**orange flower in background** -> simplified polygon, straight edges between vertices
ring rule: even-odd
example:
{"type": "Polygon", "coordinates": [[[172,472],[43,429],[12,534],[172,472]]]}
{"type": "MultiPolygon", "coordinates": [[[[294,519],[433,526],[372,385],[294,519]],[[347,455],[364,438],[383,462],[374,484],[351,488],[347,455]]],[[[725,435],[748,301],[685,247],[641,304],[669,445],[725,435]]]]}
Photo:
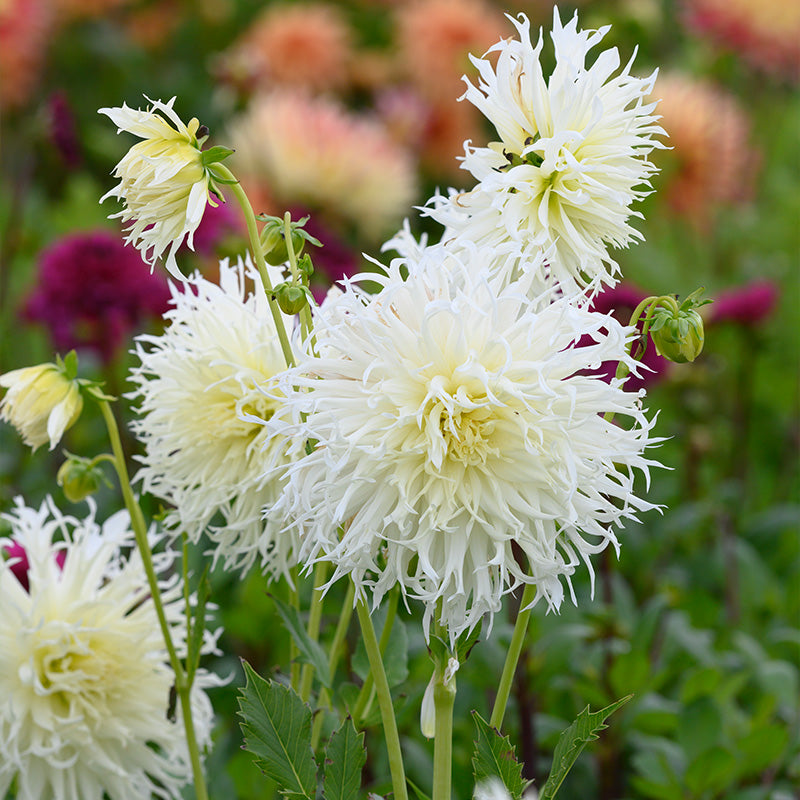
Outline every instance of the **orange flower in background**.
{"type": "Polygon", "coordinates": [[[733,50],[753,65],[768,72],[781,74],[796,82],[800,79],[800,4],[795,0],[712,0],[684,0],[684,17],[689,27],[699,34],[706,35],[733,50]]]}
{"type": "Polygon", "coordinates": [[[340,9],[325,3],[310,3],[289,6],[281,5],[269,8],[257,18],[246,33],[233,46],[223,58],[223,71],[237,83],[265,88],[276,85],[298,87],[320,92],[346,85],[351,54],[351,34],[346,20],[340,9]]]}
{"type": "Polygon", "coordinates": [[[333,100],[312,97],[301,92],[283,90],[255,98],[246,112],[233,122],[227,139],[236,152],[231,158],[231,167],[255,197],[272,198],[277,205],[272,210],[281,213],[288,206],[301,205],[321,214],[331,224],[354,226],[363,235],[377,237],[390,231],[409,210],[417,191],[414,164],[408,151],[396,144],[378,120],[349,112],[333,100]]]}
{"type": "Polygon", "coordinates": [[[5,109],[17,107],[25,103],[37,83],[44,59],[52,26],[52,16],[50,4],[41,0],[6,0],[0,3],[0,108],[5,109]]]}
{"type": "Polygon", "coordinates": [[[481,0],[416,0],[398,8],[397,16],[397,32],[400,57],[404,70],[422,93],[432,99],[451,102],[463,93],[462,75],[471,68],[468,57],[470,53],[480,56],[501,38],[511,35],[511,30],[499,8],[491,6],[481,0]]]}
{"type": "Polygon", "coordinates": [[[660,99],[656,112],[662,116],[661,124],[668,134],[671,149],[656,156],[673,162],[665,171],[665,190],[667,201],[677,213],[687,217],[699,228],[707,227],[718,205],[745,201],[750,198],[760,162],[760,155],[750,142],[750,120],[734,96],[710,83],[676,73],[666,73],[658,78],[653,96],[660,99]]]}

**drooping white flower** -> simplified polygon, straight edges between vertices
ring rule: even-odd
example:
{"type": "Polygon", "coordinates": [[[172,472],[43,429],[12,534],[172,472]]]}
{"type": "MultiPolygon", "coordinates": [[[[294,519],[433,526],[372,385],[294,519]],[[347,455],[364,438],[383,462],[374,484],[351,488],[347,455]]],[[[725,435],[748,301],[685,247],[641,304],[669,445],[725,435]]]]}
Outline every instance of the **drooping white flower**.
{"type": "Polygon", "coordinates": [[[0,404],[0,419],[10,423],[18,430],[24,442],[35,450],[41,445],[49,442],[52,451],[61,439],[65,431],[76,422],[83,408],[83,399],[75,375],[70,373],[69,356],[67,362],[49,363],[13,370],[0,376],[0,386],[8,389],[0,404]]]}
{"type": "Polygon", "coordinates": [[[275,431],[293,440],[297,459],[288,465],[285,489],[273,512],[301,535],[303,563],[325,558],[335,564],[335,578],[348,574],[362,597],[369,594],[376,605],[393,585],[425,604],[426,630],[435,614],[454,638],[500,608],[502,595],[521,582],[533,583],[550,608],[557,609],[577,565],[610,544],[618,546],[613,527],[653,506],[633,493],[634,471],[649,475],[650,462],[642,453],[654,440],[638,394],[623,391],[620,381],[605,382],[596,374],[601,362],[623,360],[636,370],[625,349],[635,331],[563,298],[535,309],[515,284],[499,291],[469,263],[460,270],[413,270],[405,282],[395,261],[381,291],[371,298],[350,285],[319,310],[314,324],[319,358],[306,354],[282,382],[287,402],[269,422],[275,431]],[[630,422],[627,429],[602,418],[609,411],[630,422]],[[515,557],[514,546],[525,556],[521,563],[515,557]]]}
{"type": "Polygon", "coordinates": [[[278,400],[268,393],[285,364],[264,292],[247,293],[247,280],[261,281],[251,264],[221,262],[219,286],[196,273],[185,285],[171,287],[173,308],[165,316],[171,323],[161,336],[138,336],[135,352],[141,363],[130,371],[137,388],[130,396],[139,400],[138,417],[131,427],[146,449],[136,478],[145,490],[175,506],[166,517],[167,524],[187,533],[195,542],[206,528],[215,547],[215,557],[223,559],[227,567],[247,569],[259,557],[267,568],[276,571],[285,570],[292,551],[292,537],[278,535],[276,526],[262,521],[262,507],[272,504],[279,488],[264,476],[264,459],[283,459],[286,446],[281,437],[271,436],[264,426],[244,418],[250,414],[269,420],[278,400]]]}
{"type": "Polygon", "coordinates": [[[610,26],[592,32],[577,29],[577,15],[563,27],[558,12],[554,9],[552,37],[557,65],[546,79],[540,61],[544,40],[541,32],[535,48],[530,39],[529,21],[523,14],[513,21],[521,38],[501,41],[486,53],[497,53],[496,67],[486,58],[471,58],[480,73],[477,86],[468,81],[465,96],[493,123],[501,139],[484,147],[466,146],[462,165],[479,181],[471,191],[434,197],[428,213],[447,227],[445,235],[492,246],[512,242],[524,260],[536,251],[548,251],[546,278],[566,289],[612,283],[619,268],[607,249],[623,247],[641,236],[629,223],[630,216],[642,216],[629,207],[648,192],[649,179],[656,170],[646,156],[661,144],[652,137],[663,132],[654,114],[655,104],[648,100],[657,73],[641,79],[630,74],[633,58],[621,70],[617,48],[604,50],[587,66],[588,53],[603,40],[610,26]]]}
{"type": "MultiPolygon", "coordinates": [[[[50,498],[38,509],[26,507],[19,497],[13,510],[4,517],[11,527],[10,538],[0,539],[0,552],[24,552],[27,562],[27,588],[17,575],[19,558],[0,558],[0,796],[4,796],[15,779],[17,800],[148,800],[152,797],[177,800],[192,774],[182,721],[168,719],[169,697],[174,680],[143,565],[134,545],[127,512],[116,513],[101,526],[95,520],[95,509],[90,500],[88,517],[81,520],[61,515],[50,498]]],[[[167,618],[177,647],[185,650],[186,632],[181,583],[175,578],[161,580],[167,618]]],[[[210,742],[212,710],[203,688],[216,681],[201,669],[192,692],[193,719],[201,748],[210,742]]],[[[164,575],[174,561],[171,553],[155,554],[156,569],[164,575]]],[[[214,636],[207,637],[203,650],[214,649],[214,636]]]]}
{"type": "Polygon", "coordinates": [[[202,219],[207,204],[216,205],[209,195],[214,183],[201,148],[203,139],[198,140],[199,122],[195,117],[186,125],[173,109],[174,97],[169,102],[151,101],[152,107],[146,110],[132,109],[125,104],[120,108],[101,108],[98,112],[108,116],[118,127],[118,132],[126,131],[144,139],[132,147],[117,165],[113,174],[121,183],[101,198],[101,202],[110,197],[117,197],[126,204],[122,211],[112,216],[129,225],[126,242],[131,243],[141,251],[144,258],[154,265],[168,247],[166,266],[169,272],[178,279],[183,277],[177,266],[175,253],[185,239],[193,249],[193,236],[202,219]]]}

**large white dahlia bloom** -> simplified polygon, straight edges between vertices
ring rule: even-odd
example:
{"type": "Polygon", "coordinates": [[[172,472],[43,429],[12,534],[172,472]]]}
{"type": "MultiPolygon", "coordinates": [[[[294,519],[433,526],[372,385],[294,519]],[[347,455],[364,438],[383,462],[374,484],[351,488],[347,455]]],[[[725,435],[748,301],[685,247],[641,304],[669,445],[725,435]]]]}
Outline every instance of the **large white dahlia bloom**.
{"type": "MultiPolygon", "coordinates": [[[[3,518],[10,524],[9,538],[0,538],[0,797],[15,780],[17,800],[139,800],[179,798],[192,773],[182,721],[168,719],[170,690],[174,680],[143,565],[135,547],[127,512],[117,513],[100,526],[91,502],[86,520],[61,515],[50,498],[38,509],[26,507],[19,497],[13,510],[3,518]],[[16,572],[26,565],[27,588],[16,572]],[[22,551],[28,562],[22,565],[18,554],[22,551]]],[[[179,649],[185,648],[186,632],[181,584],[177,579],[161,580],[168,621],[179,649]]],[[[193,717],[201,748],[210,742],[212,711],[203,687],[216,681],[201,669],[192,695],[193,717]]],[[[164,552],[154,558],[160,575],[170,568],[173,556],[164,552]]],[[[214,637],[208,637],[203,650],[214,648],[214,637]]]]}
{"type": "Polygon", "coordinates": [[[137,336],[135,352],[141,363],[132,369],[130,377],[137,389],[128,396],[138,401],[138,417],[131,426],[145,448],[137,478],[144,490],[172,504],[165,523],[186,533],[196,542],[206,529],[215,547],[215,555],[230,568],[248,569],[258,557],[272,571],[286,570],[293,553],[292,537],[280,534],[276,526],[262,519],[262,509],[273,503],[279,490],[276,482],[265,478],[265,460],[284,459],[287,443],[247,417],[269,419],[279,401],[274,394],[274,377],[286,367],[264,291],[248,292],[247,280],[260,282],[259,275],[250,262],[233,265],[221,261],[219,285],[196,274],[184,285],[171,287],[173,308],[164,316],[171,322],[163,334],[137,336]]]}
{"type": "Polygon", "coordinates": [[[500,41],[487,54],[497,53],[496,67],[486,58],[471,58],[480,73],[477,86],[465,78],[468,88],[464,95],[493,123],[501,140],[480,148],[466,145],[462,165],[479,181],[472,191],[434,197],[428,213],[447,227],[445,235],[493,246],[514,245],[524,259],[537,250],[548,251],[546,277],[567,289],[612,283],[619,267],[608,252],[609,246],[618,248],[641,236],[629,223],[632,203],[645,195],[655,168],[646,156],[661,144],[652,137],[663,132],[654,114],[655,104],[649,100],[657,72],[643,79],[630,74],[633,58],[619,72],[620,58],[616,48],[604,50],[587,66],[588,53],[606,36],[609,26],[593,31],[578,30],[576,15],[564,26],[555,8],[551,36],[555,50],[556,67],[546,80],[539,59],[545,42],[541,31],[535,48],[531,42],[528,18],[512,19],[520,38],[500,41]]]}
{"type": "Polygon", "coordinates": [[[404,282],[394,261],[379,293],[370,297],[349,284],[339,297],[330,297],[317,314],[315,329],[319,358],[307,354],[284,377],[286,404],[270,421],[277,434],[293,438],[297,459],[288,465],[285,490],[274,510],[301,534],[302,560],[329,559],[336,567],[333,579],[349,573],[362,597],[369,593],[376,605],[393,585],[425,604],[426,631],[435,616],[454,638],[500,608],[502,595],[521,582],[533,583],[550,608],[558,609],[565,593],[560,578],[569,579],[578,564],[617,541],[612,527],[653,506],[633,493],[634,471],[649,475],[650,462],[642,453],[654,440],[638,394],[624,391],[619,381],[605,382],[594,374],[602,361],[623,360],[636,370],[625,349],[634,332],[611,318],[560,299],[535,310],[518,285],[499,290],[466,263],[458,270],[413,270],[404,282]],[[626,428],[602,418],[609,411],[628,422],[626,428]],[[306,455],[305,441],[315,445],[306,455]]]}
{"type": "Polygon", "coordinates": [[[210,197],[210,190],[214,185],[204,160],[197,134],[201,123],[194,117],[187,126],[173,109],[174,97],[169,102],[151,101],[152,107],[146,110],[134,109],[127,106],[99,109],[99,113],[107,115],[121,131],[129,132],[143,139],[132,147],[115,168],[114,174],[121,182],[100,199],[115,197],[125,202],[123,210],[112,216],[129,225],[126,241],[139,249],[152,266],[169,246],[166,265],[169,272],[178,279],[183,277],[176,264],[175,253],[186,238],[188,246],[193,248],[193,236],[202,219],[207,203],[216,204],[210,197]]]}

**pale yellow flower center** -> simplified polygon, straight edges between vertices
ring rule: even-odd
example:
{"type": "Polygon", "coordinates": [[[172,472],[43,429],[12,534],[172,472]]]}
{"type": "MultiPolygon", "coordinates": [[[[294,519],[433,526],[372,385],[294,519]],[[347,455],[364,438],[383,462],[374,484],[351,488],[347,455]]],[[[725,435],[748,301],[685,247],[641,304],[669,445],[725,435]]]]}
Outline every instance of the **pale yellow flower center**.
{"type": "Polygon", "coordinates": [[[492,410],[484,406],[470,410],[457,407],[449,410],[441,404],[436,404],[440,406],[439,417],[440,432],[445,444],[447,457],[460,461],[467,465],[485,464],[489,457],[499,455],[499,449],[492,444],[492,435],[498,422],[492,410]]]}

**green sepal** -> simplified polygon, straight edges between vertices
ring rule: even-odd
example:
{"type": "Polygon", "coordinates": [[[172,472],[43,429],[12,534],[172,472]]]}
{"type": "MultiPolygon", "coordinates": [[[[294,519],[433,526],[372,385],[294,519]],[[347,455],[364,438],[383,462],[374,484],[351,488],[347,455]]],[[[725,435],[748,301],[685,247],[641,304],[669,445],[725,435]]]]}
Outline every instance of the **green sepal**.
{"type": "Polygon", "coordinates": [[[227,158],[235,152],[234,150],[220,145],[216,145],[201,152],[201,161],[203,166],[207,168],[213,164],[221,162],[227,158]]]}

